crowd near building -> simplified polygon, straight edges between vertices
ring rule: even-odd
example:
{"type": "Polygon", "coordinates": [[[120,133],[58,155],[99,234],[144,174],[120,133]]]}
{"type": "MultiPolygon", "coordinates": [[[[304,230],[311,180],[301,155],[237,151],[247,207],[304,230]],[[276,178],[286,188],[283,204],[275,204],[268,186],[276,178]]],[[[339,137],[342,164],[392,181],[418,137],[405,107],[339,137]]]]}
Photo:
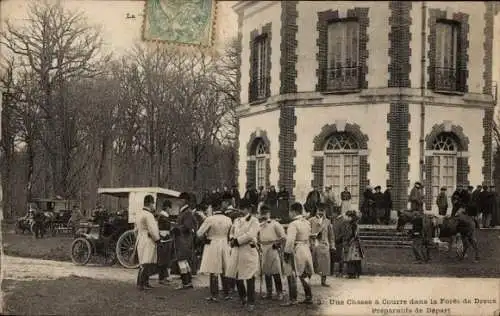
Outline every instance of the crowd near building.
{"type": "Polygon", "coordinates": [[[238,15],[239,42],[241,46],[240,64],[239,149],[239,191],[250,184],[269,188],[271,184],[286,188],[292,200],[305,201],[312,187],[322,192],[327,186],[338,195],[347,188],[355,210],[363,207],[363,193],[368,186],[391,187],[393,209],[402,210],[409,208],[409,194],[414,182],[421,182],[424,210],[438,213],[437,199],[442,187],[446,188],[448,204],[452,206],[452,195],[457,186],[492,185],[492,128],[496,94],[495,82],[497,75],[493,68],[497,47],[493,38],[498,8],[494,2],[434,2],[302,1],[264,2],[239,1],[234,8],[238,15]]]}

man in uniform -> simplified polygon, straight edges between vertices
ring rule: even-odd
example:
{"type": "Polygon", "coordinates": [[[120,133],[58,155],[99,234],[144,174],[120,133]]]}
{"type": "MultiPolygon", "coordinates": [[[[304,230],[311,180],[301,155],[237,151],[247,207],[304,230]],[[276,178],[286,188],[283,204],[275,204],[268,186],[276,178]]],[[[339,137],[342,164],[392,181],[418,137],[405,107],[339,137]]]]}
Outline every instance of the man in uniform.
{"type": "Polygon", "coordinates": [[[225,299],[229,298],[229,285],[226,279],[223,275],[227,269],[229,257],[228,233],[232,225],[231,219],[224,215],[220,207],[216,204],[214,210],[214,215],[208,217],[199,228],[197,232],[197,237],[203,239],[205,243],[200,268],[200,273],[207,273],[210,277],[209,287],[211,296],[206,299],[210,301],[217,301],[219,290],[219,274],[222,278],[222,282],[225,299]]]}
{"type": "Polygon", "coordinates": [[[283,226],[275,220],[271,218],[271,209],[265,205],[261,207],[261,214],[266,218],[260,225],[260,229],[258,237],[259,243],[261,245],[262,255],[262,273],[264,274],[267,294],[264,297],[264,299],[272,299],[273,279],[275,284],[278,300],[282,300],[283,296],[283,289],[281,277],[282,272],[281,269],[281,260],[280,256],[281,244],[285,240],[286,236],[283,226]]]}
{"type": "Polygon", "coordinates": [[[239,296],[243,305],[248,304],[248,310],[252,312],[255,308],[255,277],[259,269],[259,256],[257,248],[257,236],[260,228],[258,219],[253,214],[256,208],[247,201],[243,199],[240,203],[240,207],[245,215],[242,217],[236,218],[232,226],[229,234],[231,251],[230,260],[230,264],[226,275],[231,278],[235,278],[239,296]]]}
{"type": "Polygon", "coordinates": [[[146,290],[152,288],[149,284],[149,277],[156,272],[157,255],[156,242],[160,239],[158,226],[153,214],[155,205],[154,197],[148,194],[144,199],[144,205],[143,209],[137,211],[136,216],[136,226],[135,228],[137,232],[137,253],[140,266],[137,279],[137,286],[139,290],[146,290]]]}
{"type": "Polygon", "coordinates": [[[335,250],[332,254],[331,267],[331,275],[335,275],[335,262],[339,265],[337,277],[341,277],[343,274],[343,268],[344,264],[343,259],[343,237],[345,229],[346,220],[339,210],[334,210],[334,217],[332,221],[333,234],[335,239],[335,250]]]}
{"type": "Polygon", "coordinates": [[[317,207],[317,215],[309,219],[311,226],[311,230],[312,254],[315,270],[321,277],[321,285],[325,287],[329,286],[326,282],[327,275],[330,275],[330,253],[331,249],[335,249],[335,246],[332,226],[330,220],[324,216],[328,207],[325,203],[319,203],[317,207]]]}
{"type": "Polygon", "coordinates": [[[183,205],[180,210],[177,221],[177,227],[172,230],[175,236],[175,253],[178,266],[181,277],[182,285],[177,289],[184,289],[193,288],[192,281],[192,271],[194,251],[194,236],[197,225],[193,212],[191,211],[189,203],[191,198],[188,192],[182,192],[179,198],[182,200],[183,205]]]}
{"type": "Polygon", "coordinates": [[[83,215],[78,205],[74,205],[72,211],[69,221],[70,227],[71,225],[73,235],[76,236],[76,234],[80,226],[80,223],[83,218],[83,215]]]}
{"type": "Polygon", "coordinates": [[[287,277],[289,292],[289,302],[282,304],[282,306],[291,306],[297,304],[297,277],[298,275],[305,292],[305,300],[301,303],[310,305],[313,304],[312,295],[312,291],[310,283],[310,279],[314,271],[312,257],[309,245],[309,240],[311,233],[311,227],[310,222],[301,216],[303,209],[300,203],[291,204],[290,215],[292,222],[288,225],[286,242],[284,250],[284,273],[287,277]]]}
{"type": "Polygon", "coordinates": [[[170,270],[172,251],[172,240],[170,237],[170,233],[171,225],[169,220],[171,208],[171,203],[168,199],[163,202],[162,208],[157,214],[157,218],[160,235],[160,240],[157,246],[158,260],[159,284],[164,285],[168,282],[170,282],[170,270]]]}
{"type": "Polygon", "coordinates": [[[411,206],[410,207],[411,211],[416,211],[422,213],[423,213],[423,202],[424,198],[422,190],[422,186],[420,182],[416,182],[410,192],[409,201],[411,206]]]}

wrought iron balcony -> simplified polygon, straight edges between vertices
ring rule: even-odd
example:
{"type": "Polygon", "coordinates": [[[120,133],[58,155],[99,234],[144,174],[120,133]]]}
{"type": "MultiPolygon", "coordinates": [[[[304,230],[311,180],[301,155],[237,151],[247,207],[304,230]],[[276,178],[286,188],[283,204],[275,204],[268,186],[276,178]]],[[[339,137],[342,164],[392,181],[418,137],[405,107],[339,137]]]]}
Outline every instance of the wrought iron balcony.
{"type": "Polygon", "coordinates": [[[258,77],[260,78],[255,78],[250,82],[249,101],[251,102],[264,99],[267,98],[267,93],[269,82],[269,77],[258,77]]]}
{"type": "Polygon", "coordinates": [[[357,66],[353,67],[342,67],[330,68],[326,69],[325,80],[324,92],[335,91],[342,91],[355,90],[359,89],[360,85],[360,67],[357,66]]]}
{"type": "Polygon", "coordinates": [[[462,89],[461,84],[462,80],[461,75],[464,71],[460,71],[456,68],[436,67],[434,69],[434,90],[438,91],[453,92],[460,92],[462,89]]]}

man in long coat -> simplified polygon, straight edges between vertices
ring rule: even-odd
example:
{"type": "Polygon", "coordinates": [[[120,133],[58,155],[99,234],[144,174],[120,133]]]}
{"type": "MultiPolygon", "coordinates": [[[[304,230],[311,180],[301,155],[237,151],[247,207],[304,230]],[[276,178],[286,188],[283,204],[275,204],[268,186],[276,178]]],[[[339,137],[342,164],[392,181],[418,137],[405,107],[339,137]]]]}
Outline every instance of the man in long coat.
{"type": "Polygon", "coordinates": [[[250,202],[252,205],[256,205],[257,206],[259,202],[259,194],[255,188],[254,185],[250,184],[247,185],[247,190],[245,193],[243,198],[250,202]]]}
{"type": "Polygon", "coordinates": [[[410,207],[411,211],[415,211],[423,213],[423,206],[424,196],[422,190],[422,186],[420,182],[415,182],[414,186],[410,192],[409,201],[411,206],[410,207]]]}
{"type": "Polygon", "coordinates": [[[362,219],[364,223],[369,224],[373,224],[374,220],[374,211],[375,203],[373,189],[371,186],[367,186],[364,192],[363,191],[362,214],[363,214],[362,219]]]}
{"type": "Polygon", "coordinates": [[[164,285],[168,282],[170,282],[170,271],[172,255],[173,245],[172,246],[173,241],[170,237],[170,233],[171,225],[169,218],[170,218],[171,204],[170,200],[165,200],[162,205],[162,209],[156,214],[160,236],[160,242],[157,244],[158,262],[159,284],[164,285]]]}
{"type": "Polygon", "coordinates": [[[305,295],[305,300],[300,303],[307,304],[313,304],[312,289],[310,283],[311,276],[314,274],[314,269],[309,240],[311,235],[311,225],[309,221],[302,216],[303,209],[301,203],[293,203],[290,208],[290,217],[293,221],[288,226],[283,258],[284,258],[284,273],[287,277],[289,292],[289,301],[281,306],[291,306],[297,304],[297,275],[299,278],[303,287],[305,295]]]}
{"type": "Polygon", "coordinates": [[[210,277],[210,292],[211,296],[206,300],[217,301],[219,290],[219,276],[222,277],[223,290],[225,298],[228,298],[229,294],[229,287],[223,275],[227,269],[229,257],[228,233],[232,225],[232,221],[229,217],[225,216],[220,208],[216,208],[214,211],[214,215],[208,217],[199,228],[197,232],[197,237],[201,238],[204,237],[205,245],[203,252],[200,269],[200,273],[207,273],[210,277]]]}
{"type": "Polygon", "coordinates": [[[390,223],[391,213],[393,206],[392,195],[391,191],[392,189],[392,185],[387,185],[386,189],[383,194],[383,204],[385,212],[384,216],[384,220],[385,224],[389,224],[390,223]]]}
{"type": "Polygon", "coordinates": [[[315,214],[317,208],[317,204],[321,203],[322,197],[322,195],[317,186],[314,186],[312,191],[308,193],[304,207],[306,211],[307,212],[313,215],[315,214]]]}
{"type": "Polygon", "coordinates": [[[288,218],[289,214],[289,203],[290,195],[286,188],[287,187],[282,186],[279,188],[278,197],[278,217],[282,219],[282,220],[288,218]]]}
{"type": "Polygon", "coordinates": [[[194,240],[197,223],[193,213],[190,208],[189,201],[190,203],[190,194],[186,192],[182,192],[179,198],[183,201],[183,205],[180,210],[177,220],[177,227],[173,229],[175,240],[175,255],[181,277],[182,285],[177,289],[193,288],[192,281],[192,272],[194,252],[194,240]]]}
{"type": "Polygon", "coordinates": [[[323,195],[323,200],[322,202],[326,204],[327,209],[325,210],[327,219],[331,219],[332,218],[332,214],[333,210],[336,206],[335,194],[332,190],[332,186],[327,186],[323,195]]]}
{"type": "Polygon", "coordinates": [[[271,209],[264,205],[261,209],[261,213],[266,219],[260,224],[260,228],[258,236],[259,243],[262,251],[262,273],[264,274],[267,293],[264,299],[272,299],[273,279],[275,284],[277,294],[280,301],[283,297],[283,288],[281,280],[281,274],[282,274],[280,253],[282,242],[285,240],[286,236],[283,226],[275,220],[271,218],[271,209]]]}
{"type": "Polygon", "coordinates": [[[309,219],[311,225],[312,245],[312,251],[313,261],[315,264],[315,270],[321,277],[321,285],[326,287],[330,286],[326,282],[326,278],[330,273],[330,250],[335,248],[335,240],[332,227],[330,220],[325,217],[325,213],[327,205],[321,202],[318,206],[316,216],[309,219]]]}
{"type": "Polygon", "coordinates": [[[156,243],[160,238],[158,226],[153,214],[155,201],[153,196],[147,195],[144,199],[144,208],[137,211],[136,218],[137,244],[136,243],[138,257],[140,266],[137,279],[137,286],[139,290],[143,290],[150,289],[149,281],[149,277],[156,272],[157,254],[156,243]]]}
{"type": "Polygon", "coordinates": [[[236,279],[236,283],[239,295],[243,305],[248,304],[248,310],[252,312],[255,308],[255,277],[259,270],[259,256],[257,248],[257,239],[260,226],[257,218],[252,214],[253,206],[246,200],[240,201],[240,208],[246,214],[242,217],[236,218],[232,226],[229,234],[231,250],[230,258],[230,262],[226,276],[236,279]]]}
{"type": "Polygon", "coordinates": [[[344,216],[338,210],[334,210],[334,217],[332,221],[333,234],[335,239],[335,250],[333,253],[331,262],[331,275],[335,274],[334,267],[336,262],[339,265],[337,277],[341,277],[343,274],[343,268],[344,264],[343,259],[343,238],[345,230],[344,226],[346,225],[346,220],[344,216]]]}

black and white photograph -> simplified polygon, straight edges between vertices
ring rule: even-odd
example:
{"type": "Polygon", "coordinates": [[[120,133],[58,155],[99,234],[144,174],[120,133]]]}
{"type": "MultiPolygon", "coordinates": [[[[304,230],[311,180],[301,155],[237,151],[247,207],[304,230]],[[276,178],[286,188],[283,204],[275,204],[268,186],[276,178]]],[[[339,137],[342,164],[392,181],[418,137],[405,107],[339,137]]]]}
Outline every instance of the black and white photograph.
{"type": "Polygon", "coordinates": [[[206,0],[0,0],[0,251],[0,314],[5,315],[192,315],[500,316],[500,112],[497,107],[500,78],[500,1],[228,1],[206,0]]]}

